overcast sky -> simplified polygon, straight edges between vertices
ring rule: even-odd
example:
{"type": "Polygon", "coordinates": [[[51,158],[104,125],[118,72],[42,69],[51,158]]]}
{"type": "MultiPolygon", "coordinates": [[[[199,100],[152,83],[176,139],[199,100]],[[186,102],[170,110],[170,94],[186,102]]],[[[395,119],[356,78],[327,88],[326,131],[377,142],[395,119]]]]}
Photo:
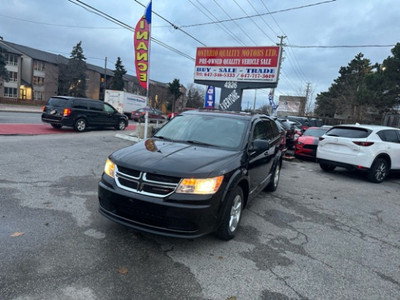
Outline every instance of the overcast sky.
{"type": "MultiPolygon", "coordinates": [[[[310,82],[312,99],[319,93],[327,90],[338,75],[339,68],[346,65],[360,52],[373,63],[380,63],[391,54],[390,50],[400,39],[400,4],[398,0],[245,0],[153,0],[152,37],[167,46],[152,42],[151,47],[150,79],[168,83],[177,77],[184,86],[193,83],[194,61],[197,47],[208,46],[272,46],[279,42],[278,36],[288,36],[283,40],[286,44],[279,83],[275,95],[275,102],[280,95],[305,95],[306,85],[310,82]],[[363,46],[374,46],[392,45],[388,47],[344,47],[316,48],[307,46],[363,46]],[[219,22],[236,18],[242,18],[235,21],[219,22]],[[175,28],[164,20],[174,24],[175,28]],[[214,24],[198,25],[211,22],[214,24]],[[258,17],[250,16],[264,14],[258,17]]],[[[119,26],[75,4],[77,0],[1,0],[0,19],[0,35],[4,40],[69,57],[73,46],[82,40],[82,45],[87,62],[103,67],[107,56],[107,67],[112,70],[119,55],[129,74],[135,75],[132,31],[119,26]]],[[[139,4],[147,5],[149,1],[139,0],[83,0],[79,2],[89,5],[134,28],[145,8],[139,4]]],[[[241,108],[253,107],[254,91],[245,91],[241,108]]],[[[256,95],[257,107],[267,103],[268,90],[261,90],[256,95]]]]}

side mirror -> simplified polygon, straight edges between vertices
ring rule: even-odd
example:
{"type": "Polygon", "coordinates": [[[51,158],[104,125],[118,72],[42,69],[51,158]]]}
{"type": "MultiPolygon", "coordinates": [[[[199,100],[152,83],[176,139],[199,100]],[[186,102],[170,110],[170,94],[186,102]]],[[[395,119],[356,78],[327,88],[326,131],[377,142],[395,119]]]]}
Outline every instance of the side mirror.
{"type": "Polygon", "coordinates": [[[257,153],[264,152],[270,149],[270,145],[269,141],[261,139],[255,139],[250,147],[249,151],[254,151],[257,153]]]}

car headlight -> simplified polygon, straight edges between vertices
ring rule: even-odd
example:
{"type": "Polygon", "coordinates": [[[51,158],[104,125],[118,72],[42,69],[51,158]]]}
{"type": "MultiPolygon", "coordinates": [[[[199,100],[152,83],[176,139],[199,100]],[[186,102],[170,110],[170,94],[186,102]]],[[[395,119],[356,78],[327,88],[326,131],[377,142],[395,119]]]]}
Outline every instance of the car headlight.
{"type": "Polygon", "coordinates": [[[197,194],[212,194],[216,193],[221,185],[224,176],[219,176],[217,177],[201,179],[191,178],[183,178],[179,185],[176,192],[178,193],[197,194]]]}
{"type": "Polygon", "coordinates": [[[104,169],[104,173],[111,177],[112,178],[114,178],[115,170],[115,164],[108,158],[106,161],[104,169]]]}

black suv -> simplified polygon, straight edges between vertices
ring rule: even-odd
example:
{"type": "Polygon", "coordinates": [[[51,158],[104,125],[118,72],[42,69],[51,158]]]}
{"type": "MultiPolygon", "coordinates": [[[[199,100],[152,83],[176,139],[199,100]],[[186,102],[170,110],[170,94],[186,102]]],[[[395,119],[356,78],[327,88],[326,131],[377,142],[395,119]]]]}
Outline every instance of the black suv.
{"type": "Polygon", "coordinates": [[[233,238],[237,230],[242,214],[243,207],[262,190],[275,191],[278,185],[282,160],[280,145],[281,138],[275,121],[264,115],[253,115],[242,113],[191,110],[178,115],[165,125],[151,138],[115,152],[108,157],[102,177],[98,187],[99,207],[100,213],[114,221],[138,230],[174,237],[194,238],[213,232],[226,241],[233,238]]]}
{"type": "Polygon", "coordinates": [[[43,108],[43,112],[41,118],[43,122],[50,123],[53,128],[60,128],[63,126],[73,127],[75,130],[80,132],[85,131],[89,127],[113,127],[119,130],[124,130],[128,124],[128,117],[120,113],[113,107],[109,104],[99,100],[90,99],[65,96],[54,96],[49,99],[43,108]]]}

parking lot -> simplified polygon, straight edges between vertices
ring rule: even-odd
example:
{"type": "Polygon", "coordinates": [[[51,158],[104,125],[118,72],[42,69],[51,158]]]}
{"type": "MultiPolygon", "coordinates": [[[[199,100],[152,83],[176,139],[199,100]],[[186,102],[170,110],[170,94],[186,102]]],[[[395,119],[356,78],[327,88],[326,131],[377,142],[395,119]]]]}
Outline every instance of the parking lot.
{"type": "Polygon", "coordinates": [[[0,299],[400,299],[400,174],[392,175],[381,184],[370,183],[362,175],[338,168],[334,173],[323,172],[315,162],[298,160],[284,161],[278,190],[273,193],[263,193],[252,202],[244,212],[241,226],[234,240],[225,243],[211,235],[194,240],[175,239],[139,233],[109,221],[98,213],[97,186],[107,156],[113,151],[132,144],[130,140],[118,139],[114,130],[102,131],[97,130],[76,134],[29,136],[0,136],[0,150],[2,154],[0,165],[0,299]]]}

